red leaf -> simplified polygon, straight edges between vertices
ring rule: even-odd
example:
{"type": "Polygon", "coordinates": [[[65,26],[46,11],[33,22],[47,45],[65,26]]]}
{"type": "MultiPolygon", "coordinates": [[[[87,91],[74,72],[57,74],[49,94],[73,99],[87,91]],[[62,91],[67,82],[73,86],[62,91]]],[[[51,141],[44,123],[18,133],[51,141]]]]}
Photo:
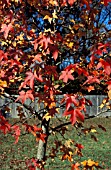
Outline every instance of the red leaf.
{"type": "Polygon", "coordinates": [[[5,134],[6,134],[11,130],[11,126],[5,118],[5,117],[2,116],[2,113],[0,113],[0,130],[5,134]]]}
{"type": "Polygon", "coordinates": [[[74,76],[73,78],[71,70],[69,72],[68,69],[64,71],[62,71],[62,73],[59,78],[59,80],[62,80],[63,78],[63,82],[67,83],[68,79],[73,80],[74,80],[74,76]]]}
{"type": "Polygon", "coordinates": [[[38,80],[39,82],[43,82],[42,75],[41,74],[37,75],[35,70],[34,72],[34,78],[38,80]]]}
{"type": "Polygon", "coordinates": [[[46,134],[42,133],[41,134],[37,134],[36,141],[42,140],[45,144],[45,138],[48,136],[46,134]]]}
{"type": "Polygon", "coordinates": [[[108,84],[108,90],[111,90],[111,80],[105,83],[108,84]]]}
{"type": "Polygon", "coordinates": [[[92,106],[92,101],[88,99],[84,99],[86,100],[86,105],[91,106],[92,106]]]}
{"type": "Polygon", "coordinates": [[[25,80],[25,85],[28,81],[29,82],[31,83],[29,84],[31,88],[32,89],[33,89],[34,83],[34,74],[30,71],[28,72],[26,72],[26,74],[27,76],[25,80]]]}
{"type": "Polygon", "coordinates": [[[15,144],[19,142],[18,141],[20,136],[20,131],[21,133],[20,127],[17,125],[15,125],[11,127],[14,132],[13,136],[15,137],[15,144]]]}
{"type": "Polygon", "coordinates": [[[102,67],[103,67],[106,74],[109,75],[111,74],[111,68],[110,64],[103,59],[100,59],[100,61],[97,66],[96,69],[98,69],[102,67]]]}
{"type": "Polygon", "coordinates": [[[58,53],[59,49],[58,51],[58,46],[54,44],[49,44],[49,46],[50,52],[51,52],[54,59],[55,61],[58,57],[58,53]]]}
{"type": "Polygon", "coordinates": [[[32,90],[28,90],[26,93],[26,100],[28,98],[33,101],[34,101],[34,97],[32,93],[32,90]]]}
{"type": "Polygon", "coordinates": [[[83,4],[85,4],[88,10],[90,10],[90,8],[89,1],[85,0],[82,0],[83,4]]]}
{"type": "Polygon", "coordinates": [[[74,3],[75,2],[77,1],[75,0],[68,0],[68,2],[70,5],[71,7],[74,3]]]}
{"type": "Polygon", "coordinates": [[[71,64],[67,66],[64,70],[66,71],[66,70],[70,71],[72,68],[72,70],[76,70],[76,67],[77,69],[79,65],[78,64],[78,63],[74,64],[71,64]]]}
{"type": "Polygon", "coordinates": [[[85,81],[83,85],[87,84],[96,83],[100,84],[100,80],[96,77],[90,76],[89,75],[86,81],[85,81]]]}
{"type": "Polygon", "coordinates": [[[39,54],[35,55],[33,61],[35,61],[42,62],[42,58],[41,60],[42,54],[38,53],[39,54]]]}
{"type": "Polygon", "coordinates": [[[70,108],[71,104],[74,104],[74,106],[78,106],[78,104],[79,104],[77,99],[77,95],[73,95],[65,94],[64,97],[65,95],[66,106],[66,110],[68,110],[70,108]]]}
{"type": "Polygon", "coordinates": [[[28,85],[28,87],[29,85],[32,90],[34,86],[34,79],[36,79],[41,82],[43,81],[42,77],[39,73],[38,77],[35,70],[34,73],[31,71],[27,71],[29,72],[26,72],[27,77],[26,77],[24,82],[22,82],[19,88],[20,91],[21,88],[25,88],[27,84],[28,85]]]}
{"type": "Polygon", "coordinates": [[[79,109],[75,109],[71,108],[71,111],[69,108],[69,111],[65,110],[65,113],[64,111],[63,116],[71,115],[70,120],[73,126],[76,122],[77,120],[78,119],[83,122],[84,120],[84,116],[80,111],[79,109]]]}
{"type": "Polygon", "coordinates": [[[2,28],[0,32],[4,32],[4,36],[6,40],[7,39],[9,31],[10,31],[14,28],[13,27],[11,23],[9,24],[10,25],[2,24],[1,28],[2,26],[2,28]]]}
{"type": "Polygon", "coordinates": [[[61,0],[61,6],[66,6],[67,4],[67,0],[61,0]]]}
{"type": "Polygon", "coordinates": [[[34,46],[34,50],[36,51],[38,47],[38,42],[36,38],[32,43],[34,46]]]}
{"type": "Polygon", "coordinates": [[[77,143],[74,145],[80,150],[84,148],[85,147],[81,144],[77,143]]]}
{"type": "Polygon", "coordinates": [[[45,48],[43,49],[47,49],[48,45],[49,44],[53,44],[52,40],[49,38],[51,37],[47,37],[43,35],[42,34],[38,43],[39,44],[43,47],[45,48]]]}
{"type": "Polygon", "coordinates": [[[85,69],[78,67],[78,74],[81,75],[82,74],[86,76],[86,78],[89,74],[85,69]]]}
{"type": "Polygon", "coordinates": [[[104,5],[107,6],[109,1],[110,3],[111,1],[111,0],[104,0],[104,5]]]}
{"type": "Polygon", "coordinates": [[[8,53],[4,53],[1,49],[0,52],[0,61],[5,60],[7,60],[8,59],[7,54],[8,53]]]}
{"type": "Polygon", "coordinates": [[[41,131],[42,129],[43,128],[39,128],[35,125],[32,126],[34,131],[37,132],[41,131]]]}
{"type": "Polygon", "coordinates": [[[15,100],[15,102],[19,100],[23,103],[22,104],[27,100],[25,99],[29,99],[28,98],[34,101],[34,97],[32,93],[32,90],[27,90],[29,91],[25,92],[22,90],[23,91],[19,92],[20,96],[15,100]]]}
{"type": "Polygon", "coordinates": [[[58,57],[58,50],[55,50],[53,53],[53,57],[55,61],[58,57]]]}
{"type": "Polygon", "coordinates": [[[27,71],[29,72],[26,72],[27,77],[26,77],[24,82],[22,82],[19,88],[19,91],[21,88],[25,88],[27,84],[28,85],[29,85],[31,89],[33,89],[34,83],[34,75],[31,71],[27,71]]]}
{"type": "Polygon", "coordinates": [[[39,167],[40,169],[40,165],[41,164],[37,163],[37,159],[33,158],[31,159],[26,160],[26,162],[25,162],[27,167],[28,167],[29,170],[36,170],[36,167],[39,167]]]}

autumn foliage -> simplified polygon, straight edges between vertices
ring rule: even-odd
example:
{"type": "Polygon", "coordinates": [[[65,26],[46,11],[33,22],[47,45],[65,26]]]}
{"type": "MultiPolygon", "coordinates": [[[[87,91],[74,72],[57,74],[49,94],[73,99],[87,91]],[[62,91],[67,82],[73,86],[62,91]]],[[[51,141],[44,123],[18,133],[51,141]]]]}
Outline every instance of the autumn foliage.
{"type": "MultiPolygon", "coordinates": [[[[33,169],[32,165],[37,168],[41,169],[44,167],[47,141],[49,136],[55,133],[59,133],[58,129],[62,131],[63,137],[67,129],[66,125],[72,124],[76,128],[80,128],[87,117],[86,106],[92,106],[92,102],[85,97],[85,94],[91,93],[93,91],[101,91],[107,95],[101,106],[107,105],[109,110],[111,106],[109,102],[111,98],[111,70],[110,37],[111,33],[103,22],[99,24],[100,20],[101,10],[107,10],[107,16],[111,0],[102,0],[98,1],[86,0],[29,0],[1,0],[0,3],[0,96],[9,98],[13,102],[19,103],[20,105],[17,109],[20,119],[19,124],[15,124],[11,125],[8,120],[4,118],[1,109],[0,116],[0,130],[5,134],[10,133],[15,139],[15,143],[17,143],[21,134],[21,130],[27,133],[32,133],[38,143],[43,142],[44,153],[40,158],[39,147],[37,159],[32,159],[27,161],[27,166],[31,169],[33,169]],[[54,127],[50,122],[58,116],[60,108],[64,108],[63,114],[62,114],[66,122],[54,127]],[[30,112],[30,117],[36,118],[39,123],[32,125],[27,122],[28,118],[24,116],[23,111],[23,107],[30,112]],[[44,108],[37,111],[30,105],[25,104],[27,99],[30,99],[30,103],[36,102],[44,105],[44,108]],[[71,55],[75,61],[62,70],[60,69],[60,65],[71,55]],[[16,83],[16,95],[19,97],[15,97],[15,92],[10,91],[16,83]],[[57,99],[58,94],[63,96],[60,102],[57,99]]],[[[79,170],[81,166],[85,169],[101,168],[98,163],[90,159],[86,161],[78,163],[74,163],[73,156],[76,154],[82,156],[83,145],[71,141],[75,147],[74,154],[71,147],[57,141],[55,141],[56,148],[52,151],[54,156],[56,156],[56,152],[59,148],[63,154],[62,159],[71,162],[71,170],[79,170]]],[[[90,132],[92,128],[84,129],[83,133],[90,132]]],[[[100,125],[99,126],[102,130],[106,129],[100,125]]],[[[7,106],[1,106],[5,109],[7,106]]],[[[7,109],[11,112],[10,108],[7,109]]]]}

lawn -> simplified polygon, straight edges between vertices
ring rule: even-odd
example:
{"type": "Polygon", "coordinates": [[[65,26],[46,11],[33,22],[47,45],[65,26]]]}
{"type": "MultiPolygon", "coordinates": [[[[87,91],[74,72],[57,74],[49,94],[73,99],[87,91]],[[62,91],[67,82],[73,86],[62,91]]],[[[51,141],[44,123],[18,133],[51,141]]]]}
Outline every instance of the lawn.
{"type": "MultiPolygon", "coordinates": [[[[49,138],[48,144],[47,153],[50,154],[51,148],[56,146],[54,144],[54,139],[62,141],[62,143],[64,143],[68,140],[70,139],[75,141],[84,145],[83,153],[83,157],[79,157],[75,156],[74,159],[75,162],[78,161],[80,162],[86,160],[91,159],[95,161],[98,161],[103,168],[105,170],[110,170],[111,168],[111,118],[92,118],[94,119],[86,120],[84,126],[86,127],[90,127],[88,126],[92,125],[96,128],[98,124],[100,124],[106,128],[106,132],[104,132],[101,128],[97,129],[97,133],[91,133],[93,134],[97,137],[97,141],[95,141],[95,138],[91,138],[91,134],[86,134],[78,135],[76,130],[70,126],[69,127],[69,131],[65,134],[64,139],[60,134],[56,135],[55,134],[49,138]]],[[[12,169],[13,170],[27,170],[27,168],[25,162],[26,160],[36,156],[38,143],[36,141],[35,143],[35,138],[30,134],[24,135],[20,137],[19,142],[15,146],[13,137],[10,135],[3,136],[5,135],[0,134],[1,147],[0,148],[0,170],[8,170],[12,169]]],[[[47,160],[46,169],[49,170],[58,170],[56,169],[65,170],[70,170],[70,164],[67,160],[65,161],[61,161],[62,152],[59,152],[56,158],[47,160]]],[[[56,124],[58,123],[57,121],[56,124]]]]}

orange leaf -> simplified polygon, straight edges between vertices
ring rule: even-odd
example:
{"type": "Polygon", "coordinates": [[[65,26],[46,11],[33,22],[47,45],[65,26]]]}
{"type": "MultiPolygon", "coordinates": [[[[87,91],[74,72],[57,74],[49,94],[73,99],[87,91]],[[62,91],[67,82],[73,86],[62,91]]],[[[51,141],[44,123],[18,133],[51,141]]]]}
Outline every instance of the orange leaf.
{"type": "Polygon", "coordinates": [[[35,54],[33,61],[37,61],[36,60],[39,62],[42,62],[42,58],[41,60],[42,55],[41,54],[37,54],[36,56],[35,54]]]}
{"type": "Polygon", "coordinates": [[[42,140],[45,144],[45,139],[47,136],[48,135],[41,133],[43,134],[37,134],[36,141],[42,140]]]}
{"type": "Polygon", "coordinates": [[[94,91],[94,86],[90,86],[88,87],[87,88],[88,92],[92,91],[93,89],[94,91]]]}
{"type": "Polygon", "coordinates": [[[72,164],[71,170],[80,170],[79,166],[81,165],[77,162],[78,163],[72,164]]]}

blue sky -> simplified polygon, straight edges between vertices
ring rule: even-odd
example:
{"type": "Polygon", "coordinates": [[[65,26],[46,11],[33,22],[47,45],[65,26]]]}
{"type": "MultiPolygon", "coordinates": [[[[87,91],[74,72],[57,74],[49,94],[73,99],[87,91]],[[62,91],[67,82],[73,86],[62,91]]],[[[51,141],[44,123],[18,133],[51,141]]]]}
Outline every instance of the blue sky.
{"type": "MultiPolygon", "coordinates": [[[[100,23],[99,22],[100,26],[102,22],[108,30],[111,30],[111,24],[107,23],[110,21],[111,21],[111,14],[110,14],[106,17],[105,18],[106,14],[107,16],[108,10],[105,10],[109,8],[110,10],[110,5],[106,7],[102,7],[104,8],[102,9],[99,21],[100,23]]],[[[34,21],[36,20],[37,27],[39,27],[36,29],[40,29],[42,31],[44,31],[45,23],[42,16],[41,18],[38,14],[38,12],[36,12],[31,15],[33,16],[28,19],[31,21],[34,19],[34,21]]],[[[62,69],[66,67],[72,63],[74,63],[74,60],[72,56],[71,57],[66,54],[64,61],[63,61],[61,65],[60,63],[60,69],[62,69]]],[[[67,17],[64,16],[67,15],[63,12],[61,12],[60,16],[65,18],[66,24],[69,23],[69,18],[72,19],[74,19],[74,15],[73,14],[69,14],[69,16],[67,17]]],[[[59,30],[62,34],[63,30],[63,27],[61,26],[60,25],[59,30]]],[[[87,61],[89,61],[89,57],[87,55],[86,57],[87,61]]],[[[30,31],[31,27],[31,26],[30,23],[28,28],[30,31]]],[[[63,20],[58,20],[58,23],[61,23],[62,21],[63,20]]],[[[37,30],[37,35],[39,31],[39,30],[37,30]]],[[[101,30],[101,31],[105,31],[103,30],[105,29],[101,30]]],[[[76,19],[77,21],[77,18],[76,19]]]]}

